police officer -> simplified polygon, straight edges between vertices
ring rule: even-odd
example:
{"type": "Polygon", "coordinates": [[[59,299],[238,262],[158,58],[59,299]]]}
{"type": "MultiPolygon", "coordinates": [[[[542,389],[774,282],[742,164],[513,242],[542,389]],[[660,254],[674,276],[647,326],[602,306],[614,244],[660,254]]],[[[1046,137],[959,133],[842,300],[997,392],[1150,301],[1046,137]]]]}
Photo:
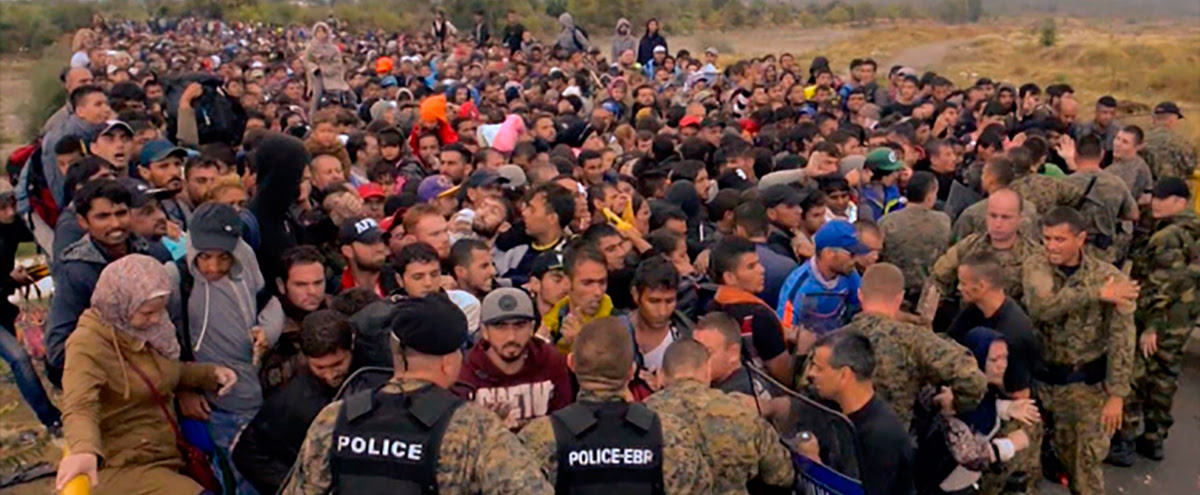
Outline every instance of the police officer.
{"type": "Polygon", "coordinates": [[[423,298],[406,300],[399,305],[391,325],[394,377],[380,389],[355,393],[324,408],[311,425],[293,472],[282,494],[475,494],[549,494],[553,492],[529,453],[493,412],[459,398],[446,390],[457,379],[463,360],[460,350],[467,339],[467,324],[463,313],[445,295],[437,294],[423,298]]]}
{"type": "Polygon", "coordinates": [[[697,428],[704,444],[706,456],[712,466],[714,481],[714,493],[729,494],[747,493],[749,481],[755,486],[768,485],[773,487],[790,488],[794,482],[794,470],[790,456],[773,427],[759,415],[751,397],[741,394],[729,394],[710,387],[709,353],[703,345],[693,339],[681,339],[670,344],[665,351],[660,375],[666,387],[645,400],[645,405],[656,411],[676,415],[697,428]]]}
{"type": "Polygon", "coordinates": [[[654,412],[642,404],[630,403],[628,384],[635,372],[633,342],[626,327],[616,318],[609,317],[593,321],[583,326],[568,357],[568,365],[576,374],[580,389],[576,403],[532,422],[520,432],[520,438],[541,463],[542,471],[553,484],[558,494],[688,494],[711,493],[712,479],[710,466],[704,458],[696,431],[676,416],[654,412]]]}

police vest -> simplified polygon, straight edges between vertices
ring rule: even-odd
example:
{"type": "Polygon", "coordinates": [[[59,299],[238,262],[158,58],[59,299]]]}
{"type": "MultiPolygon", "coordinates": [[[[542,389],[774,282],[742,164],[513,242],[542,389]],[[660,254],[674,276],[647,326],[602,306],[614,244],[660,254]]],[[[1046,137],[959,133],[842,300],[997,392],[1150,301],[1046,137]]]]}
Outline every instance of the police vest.
{"type": "Polygon", "coordinates": [[[558,462],[556,492],[560,495],[640,495],[663,494],[662,447],[662,431],[660,419],[653,411],[639,403],[609,402],[578,402],[551,414],[551,421],[555,435],[558,462]]]}
{"type": "Polygon", "coordinates": [[[437,493],[436,469],[441,441],[453,412],[463,403],[462,399],[439,387],[429,386],[414,393],[396,394],[368,390],[350,395],[345,400],[334,430],[331,461],[331,469],[334,493],[359,495],[384,494],[416,495],[437,493]]]}

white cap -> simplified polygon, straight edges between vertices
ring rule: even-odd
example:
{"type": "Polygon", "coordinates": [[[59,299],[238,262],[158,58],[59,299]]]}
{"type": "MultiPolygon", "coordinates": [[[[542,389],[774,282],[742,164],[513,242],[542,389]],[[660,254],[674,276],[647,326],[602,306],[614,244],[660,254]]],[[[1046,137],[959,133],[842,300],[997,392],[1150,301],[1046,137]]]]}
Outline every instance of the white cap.
{"type": "Polygon", "coordinates": [[[653,50],[654,53],[664,53],[667,51],[666,47],[665,47],[661,45],[657,45],[653,50]]]}

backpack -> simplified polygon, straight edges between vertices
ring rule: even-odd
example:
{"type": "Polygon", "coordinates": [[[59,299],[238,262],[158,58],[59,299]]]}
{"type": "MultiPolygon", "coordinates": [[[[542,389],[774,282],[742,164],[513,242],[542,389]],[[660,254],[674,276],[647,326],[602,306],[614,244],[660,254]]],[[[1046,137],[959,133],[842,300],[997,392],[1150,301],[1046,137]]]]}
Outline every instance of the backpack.
{"type": "Polygon", "coordinates": [[[167,110],[169,117],[169,134],[176,140],[179,101],[185,88],[193,82],[202,84],[203,90],[193,103],[199,140],[199,144],[219,142],[236,145],[241,141],[245,126],[245,113],[240,104],[228,96],[222,88],[223,80],[218,76],[200,73],[192,73],[168,82],[166,89],[167,110]]]}
{"type": "MultiPolygon", "coordinates": [[[[9,157],[8,166],[10,171],[15,169],[18,176],[22,173],[26,175],[26,181],[24,185],[25,195],[28,199],[29,211],[22,214],[36,215],[52,228],[57,224],[57,220],[61,210],[61,206],[57,204],[51,191],[42,165],[42,141],[39,137],[33,142],[20,148],[9,157]],[[24,155],[24,160],[19,155],[24,155]]],[[[34,229],[32,221],[27,221],[31,231],[34,229]]],[[[19,179],[13,183],[20,185],[19,179]]]]}
{"type": "Polygon", "coordinates": [[[32,158],[35,155],[40,154],[41,146],[41,138],[39,137],[32,142],[18,148],[13,151],[6,160],[6,170],[10,183],[14,185],[18,183],[18,178],[22,170],[32,158]]]}

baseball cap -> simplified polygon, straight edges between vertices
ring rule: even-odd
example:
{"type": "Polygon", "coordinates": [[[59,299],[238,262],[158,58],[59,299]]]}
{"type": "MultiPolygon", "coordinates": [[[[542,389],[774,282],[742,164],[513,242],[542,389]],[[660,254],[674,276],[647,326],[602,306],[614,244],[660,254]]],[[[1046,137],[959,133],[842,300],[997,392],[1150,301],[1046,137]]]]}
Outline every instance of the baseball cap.
{"type": "Polygon", "coordinates": [[[359,186],[357,190],[360,198],[365,200],[369,198],[385,198],[386,195],[382,187],[377,184],[368,182],[359,186]]]}
{"type": "Polygon", "coordinates": [[[1153,198],[1160,199],[1167,199],[1171,197],[1180,197],[1186,199],[1190,198],[1190,192],[1185,181],[1178,177],[1162,177],[1156,184],[1152,193],[1153,198]]]}
{"type": "Polygon", "coordinates": [[[661,45],[658,45],[653,48],[653,53],[666,53],[666,47],[665,47],[661,45]]]}
{"type": "Polygon", "coordinates": [[[435,175],[423,179],[419,185],[418,190],[418,199],[423,203],[428,202],[448,194],[453,194],[455,189],[449,178],[442,175],[435,175]]]}
{"type": "Polygon", "coordinates": [[[118,120],[107,120],[103,128],[96,136],[100,136],[106,135],[118,129],[122,129],[129,133],[131,137],[133,134],[132,128],[125,122],[118,120]]]}
{"type": "Polygon", "coordinates": [[[480,321],[484,326],[504,321],[515,320],[526,320],[531,321],[536,319],[533,302],[529,294],[519,288],[497,288],[487,295],[482,302],[480,321]]]}
{"type": "Polygon", "coordinates": [[[527,182],[527,177],[524,171],[520,166],[512,164],[504,165],[497,169],[498,174],[507,180],[505,187],[508,189],[516,189],[525,186],[527,182]]]}
{"type": "Polygon", "coordinates": [[[121,177],[116,180],[129,191],[131,196],[130,208],[140,208],[149,204],[151,200],[160,200],[169,199],[179,192],[178,190],[162,189],[151,188],[148,184],[139,180],[128,177],[121,177]]]}
{"type": "Polygon", "coordinates": [[[185,148],[179,147],[166,140],[155,140],[144,145],[139,156],[139,164],[146,165],[164,160],[169,157],[174,156],[181,158],[185,158],[191,153],[185,148]]]}
{"type": "Polygon", "coordinates": [[[552,250],[540,254],[535,258],[531,268],[531,275],[535,278],[540,278],[550,271],[565,270],[564,257],[562,252],[552,250]]]}
{"type": "Polygon", "coordinates": [[[702,122],[701,118],[697,116],[693,115],[687,115],[680,120],[679,124],[679,128],[683,128],[691,126],[700,127],[702,122]]]}
{"type": "Polygon", "coordinates": [[[760,199],[766,208],[773,208],[780,205],[793,206],[798,206],[801,200],[800,192],[791,186],[783,184],[779,184],[768,187],[759,191],[760,199]]]}
{"type": "Polygon", "coordinates": [[[340,228],[339,237],[340,244],[345,245],[355,242],[367,244],[373,244],[382,242],[382,233],[377,222],[372,218],[357,217],[346,220],[340,228]]]}
{"type": "Polygon", "coordinates": [[[468,189],[473,188],[486,187],[498,184],[504,184],[508,180],[497,171],[488,169],[482,169],[472,172],[464,182],[462,189],[468,189]]]}
{"type": "Polygon", "coordinates": [[[203,204],[195,210],[189,224],[189,232],[192,245],[197,251],[219,251],[231,253],[235,250],[242,231],[242,222],[235,208],[223,203],[208,202],[203,204]]]}
{"type": "Polygon", "coordinates": [[[865,168],[888,172],[892,172],[900,170],[904,167],[904,164],[898,160],[894,150],[886,147],[882,147],[874,149],[867,154],[864,164],[865,168]]]}
{"type": "Polygon", "coordinates": [[[1174,102],[1166,101],[1167,102],[1162,102],[1155,106],[1154,111],[1154,115],[1169,114],[1174,114],[1180,118],[1184,118],[1179,107],[1174,102]]]}
{"type": "Polygon", "coordinates": [[[719,189],[732,189],[740,191],[746,190],[754,186],[748,179],[742,171],[738,169],[729,169],[719,176],[717,180],[719,189]]]}
{"type": "Polygon", "coordinates": [[[399,85],[397,79],[393,76],[389,75],[384,77],[380,81],[380,86],[383,88],[387,88],[394,87],[399,85]]]}
{"type": "Polygon", "coordinates": [[[706,48],[705,51],[706,54],[718,55],[719,53],[718,49],[715,47],[709,46],[711,47],[706,48]]]}
{"type": "Polygon", "coordinates": [[[439,293],[420,298],[403,299],[399,302],[392,316],[391,329],[393,335],[403,348],[429,355],[442,356],[461,350],[468,338],[467,320],[462,310],[444,294],[439,293]]]}
{"type": "Polygon", "coordinates": [[[827,248],[837,248],[844,249],[855,255],[862,255],[867,253],[871,250],[856,238],[856,230],[851,223],[841,220],[834,220],[825,223],[816,233],[813,240],[818,252],[827,248]]]}

